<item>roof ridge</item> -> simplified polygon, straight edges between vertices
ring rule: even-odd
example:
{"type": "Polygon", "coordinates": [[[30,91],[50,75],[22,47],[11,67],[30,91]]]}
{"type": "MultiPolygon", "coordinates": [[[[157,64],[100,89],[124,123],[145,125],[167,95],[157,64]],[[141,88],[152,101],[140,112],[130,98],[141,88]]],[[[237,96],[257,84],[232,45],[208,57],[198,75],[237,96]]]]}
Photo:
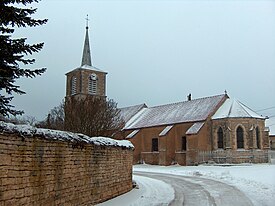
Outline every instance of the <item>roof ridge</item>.
{"type": "Polygon", "coordinates": [[[248,112],[250,111],[247,111],[247,109],[251,111],[260,116],[263,116],[259,114],[249,107],[241,102],[237,100],[240,105],[250,117],[252,115],[248,112]]]}
{"type": "Polygon", "coordinates": [[[159,105],[154,106],[150,107],[148,107],[149,109],[152,108],[156,108],[164,106],[173,105],[174,105],[187,102],[192,102],[204,99],[212,98],[220,96],[224,96],[227,94],[221,94],[219,95],[215,95],[206,97],[202,97],[190,100],[186,100],[178,102],[171,103],[159,105]]]}
{"type": "Polygon", "coordinates": [[[146,103],[140,103],[142,104],[138,104],[130,106],[118,108],[119,109],[124,109],[133,107],[142,106],[143,106],[143,105],[147,107],[146,103]]]}
{"type": "Polygon", "coordinates": [[[229,113],[228,111],[228,115],[229,117],[232,112],[232,109],[233,105],[236,100],[234,99],[231,100],[231,99],[228,100],[232,102],[230,106],[229,113]]]}

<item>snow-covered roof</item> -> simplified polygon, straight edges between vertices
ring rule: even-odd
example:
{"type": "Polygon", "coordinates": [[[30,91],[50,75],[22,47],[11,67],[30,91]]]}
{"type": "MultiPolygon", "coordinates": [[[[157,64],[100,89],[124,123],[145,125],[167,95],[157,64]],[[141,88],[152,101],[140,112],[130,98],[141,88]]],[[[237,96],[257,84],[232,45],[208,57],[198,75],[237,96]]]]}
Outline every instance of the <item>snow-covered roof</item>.
{"type": "Polygon", "coordinates": [[[108,73],[100,69],[93,66],[85,65],[83,65],[66,73],[66,75],[67,75],[72,72],[79,70],[90,70],[103,73],[107,74],[108,73]]]}
{"type": "Polygon", "coordinates": [[[86,135],[63,131],[46,129],[38,128],[27,125],[16,125],[9,123],[7,123],[0,121],[0,132],[2,133],[17,134],[28,137],[37,136],[47,139],[64,141],[77,142],[82,142],[90,144],[105,146],[111,146],[128,148],[133,149],[134,147],[132,143],[130,141],[126,140],[116,140],[106,137],[90,137],[86,135]]]}
{"type": "Polygon", "coordinates": [[[187,130],[186,134],[189,135],[193,134],[197,134],[203,126],[205,122],[197,122],[195,123],[187,130]]]}
{"type": "Polygon", "coordinates": [[[135,129],[156,126],[166,125],[170,125],[178,123],[189,122],[193,122],[204,121],[209,115],[213,113],[218,105],[223,99],[229,97],[225,94],[219,95],[208,97],[196,99],[188,101],[164,105],[154,107],[144,108],[141,110],[128,121],[126,123],[124,129],[135,129]]]}
{"type": "Polygon", "coordinates": [[[222,105],[216,112],[212,117],[212,119],[232,118],[252,118],[265,119],[265,117],[261,116],[251,109],[237,100],[233,99],[227,99],[222,105]]]}
{"type": "Polygon", "coordinates": [[[167,126],[163,129],[159,135],[160,136],[164,136],[171,130],[174,125],[171,125],[167,126]]]}
{"type": "Polygon", "coordinates": [[[140,105],[136,105],[122,108],[118,109],[120,110],[120,114],[122,118],[125,122],[127,122],[136,114],[142,109],[145,108],[147,108],[146,104],[138,104],[140,105]]]}
{"type": "Polygon", "coordinates": [[[86,69],[100,72],[106,73],[106,72],[96,67],[87,65],[83,65],[79,68],[82,69],[86,69]]]}
{"type": "Polygon", "coordinates": [[[139,129],[132,131],[126,138],[126,139],[130,139],[134,137],[140,130],[139,129]]]}

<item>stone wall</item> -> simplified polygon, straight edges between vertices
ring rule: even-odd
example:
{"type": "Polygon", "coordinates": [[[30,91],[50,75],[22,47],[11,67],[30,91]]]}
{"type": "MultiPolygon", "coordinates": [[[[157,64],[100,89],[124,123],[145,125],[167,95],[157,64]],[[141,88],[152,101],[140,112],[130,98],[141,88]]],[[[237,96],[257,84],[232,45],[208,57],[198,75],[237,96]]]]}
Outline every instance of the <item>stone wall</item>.
{"type": "Polygon", "coordinates": [[[244,149],[248,150],[251,149],[257,149],[266,150],[270,148],[269,143],[268,137],[268,133],[265,129],[265,120],[261,119],[251,118],[229,118],[227,119],[213,120],[212,124],[213,144],[213,150],[216,150],[218,146],[217,145],[217,132],[220,127],[222,128],[224,136],[224,149],[231,149],[235,150],[238,149],[237,146],[237,138],[236,131],[238,127],[242,128],[244,132],[244,149]],[[257,147],[256,132],[256,128],[260,129],[259,130],[259,140],[260,146],[258,149],[257,147]]]}
{"type": "Polygon", "coordinates": [[[270,144],[270,148],[271,150],[275,150],[275,135],[269,135],[270,144]]]}
{"type": "Polygon", "coordinates": [[[230,164],[251,163],[266,163],[269,161],[268,158],[268,150],[217,150],[215,151],[200,151],[198,154],[198,163],[201,163],[214,162],[218,164],[225,164],[229,163],[230,164]]]}
{"type": "Polygon", "coordinates": [[[151,164],[154,165],[158,165],[159,163],[159,159],[160,153],[158,152],[141,152],[141,158],[142,162],[141,163],[151,164]]]}
{"type": "MultiPolygon", "coordinates": [[[[105,137],[99,141],[88,142],[77,140],[71,137],[67,140],[61,139],[57,135],[55,139],[53,134],[49,136],[45,135],[38,135],[37,130],[33,136],[25,136],[23,132],[11,133],[7,133],[2,130],[0,136],[0,206],[9,205],[93,205],[124,193],[130,191],[132,187],[132,176],[133,148],[121,145],[110,144],[105,137]]],[[[80,135],[80,139],[85,139],[86,137],[80,135]]]]}

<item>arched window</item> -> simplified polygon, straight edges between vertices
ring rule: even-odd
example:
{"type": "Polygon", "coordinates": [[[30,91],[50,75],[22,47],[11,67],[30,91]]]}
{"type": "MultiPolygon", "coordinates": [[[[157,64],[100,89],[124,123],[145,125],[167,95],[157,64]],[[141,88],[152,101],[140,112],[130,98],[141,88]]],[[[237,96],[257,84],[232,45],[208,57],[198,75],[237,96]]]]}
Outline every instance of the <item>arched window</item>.
{"type": "Polygon", "coordinates": [[[76,77],[72,77],[71,82],[71,95],[75,95],[76,93],[76,88],[77,78],[76,77]]]}
{"type": "Polygon", "coordinates": [[[88,84],[89,88],[88,86],[89,94],[95,95],[96,93],[97,95],[97,78],[98,80],[96,73],[95,75],[94,73],[90,75],[89,80],[89,86],[88,84]]]}
{"type": "Polygon", "coordinates": [[[244,132],[242,127],[240,126],[239,126],[236,131],[237,141],[237,148],[244,148],[244,132]]]}
{"type": "Polygon", "coordinates": [[[258,127],[256,127],[256,140],[257,148],[260,149],[260,132],[258,127]]]}
{"type": "Polygon", "coordinates": [[[217,138],[218,148],[224,148],[223,137],[223,131],[221,127],[218,129],[217,135],[218,139],[217,138]]]}

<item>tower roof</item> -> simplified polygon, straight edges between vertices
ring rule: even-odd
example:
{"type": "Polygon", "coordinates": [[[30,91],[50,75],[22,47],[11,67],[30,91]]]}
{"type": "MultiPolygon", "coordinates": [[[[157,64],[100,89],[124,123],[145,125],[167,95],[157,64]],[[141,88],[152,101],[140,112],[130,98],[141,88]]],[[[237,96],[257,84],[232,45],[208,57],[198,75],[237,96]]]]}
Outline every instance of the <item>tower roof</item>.
{"type": "Polygon", "coordinates": [[[85,65],[92,66],[91,58],[91,54],[89,42],[89,38],[88,29],[89,29],[88,24],[89,19],[88,18],[88,14],[86,19],[87,21],[86,29],[86,33],[85,38],[83,51],[82,60],[81,66],[85,65]]]}
{"type": "Polygon", "coordinates": [[[264,119],[266,118],[258,114],[254,111],[245,105],[235,99],[227,99],[223,104],[212,117],[212,119],[232,118],[253,118],[264,119]]]}

